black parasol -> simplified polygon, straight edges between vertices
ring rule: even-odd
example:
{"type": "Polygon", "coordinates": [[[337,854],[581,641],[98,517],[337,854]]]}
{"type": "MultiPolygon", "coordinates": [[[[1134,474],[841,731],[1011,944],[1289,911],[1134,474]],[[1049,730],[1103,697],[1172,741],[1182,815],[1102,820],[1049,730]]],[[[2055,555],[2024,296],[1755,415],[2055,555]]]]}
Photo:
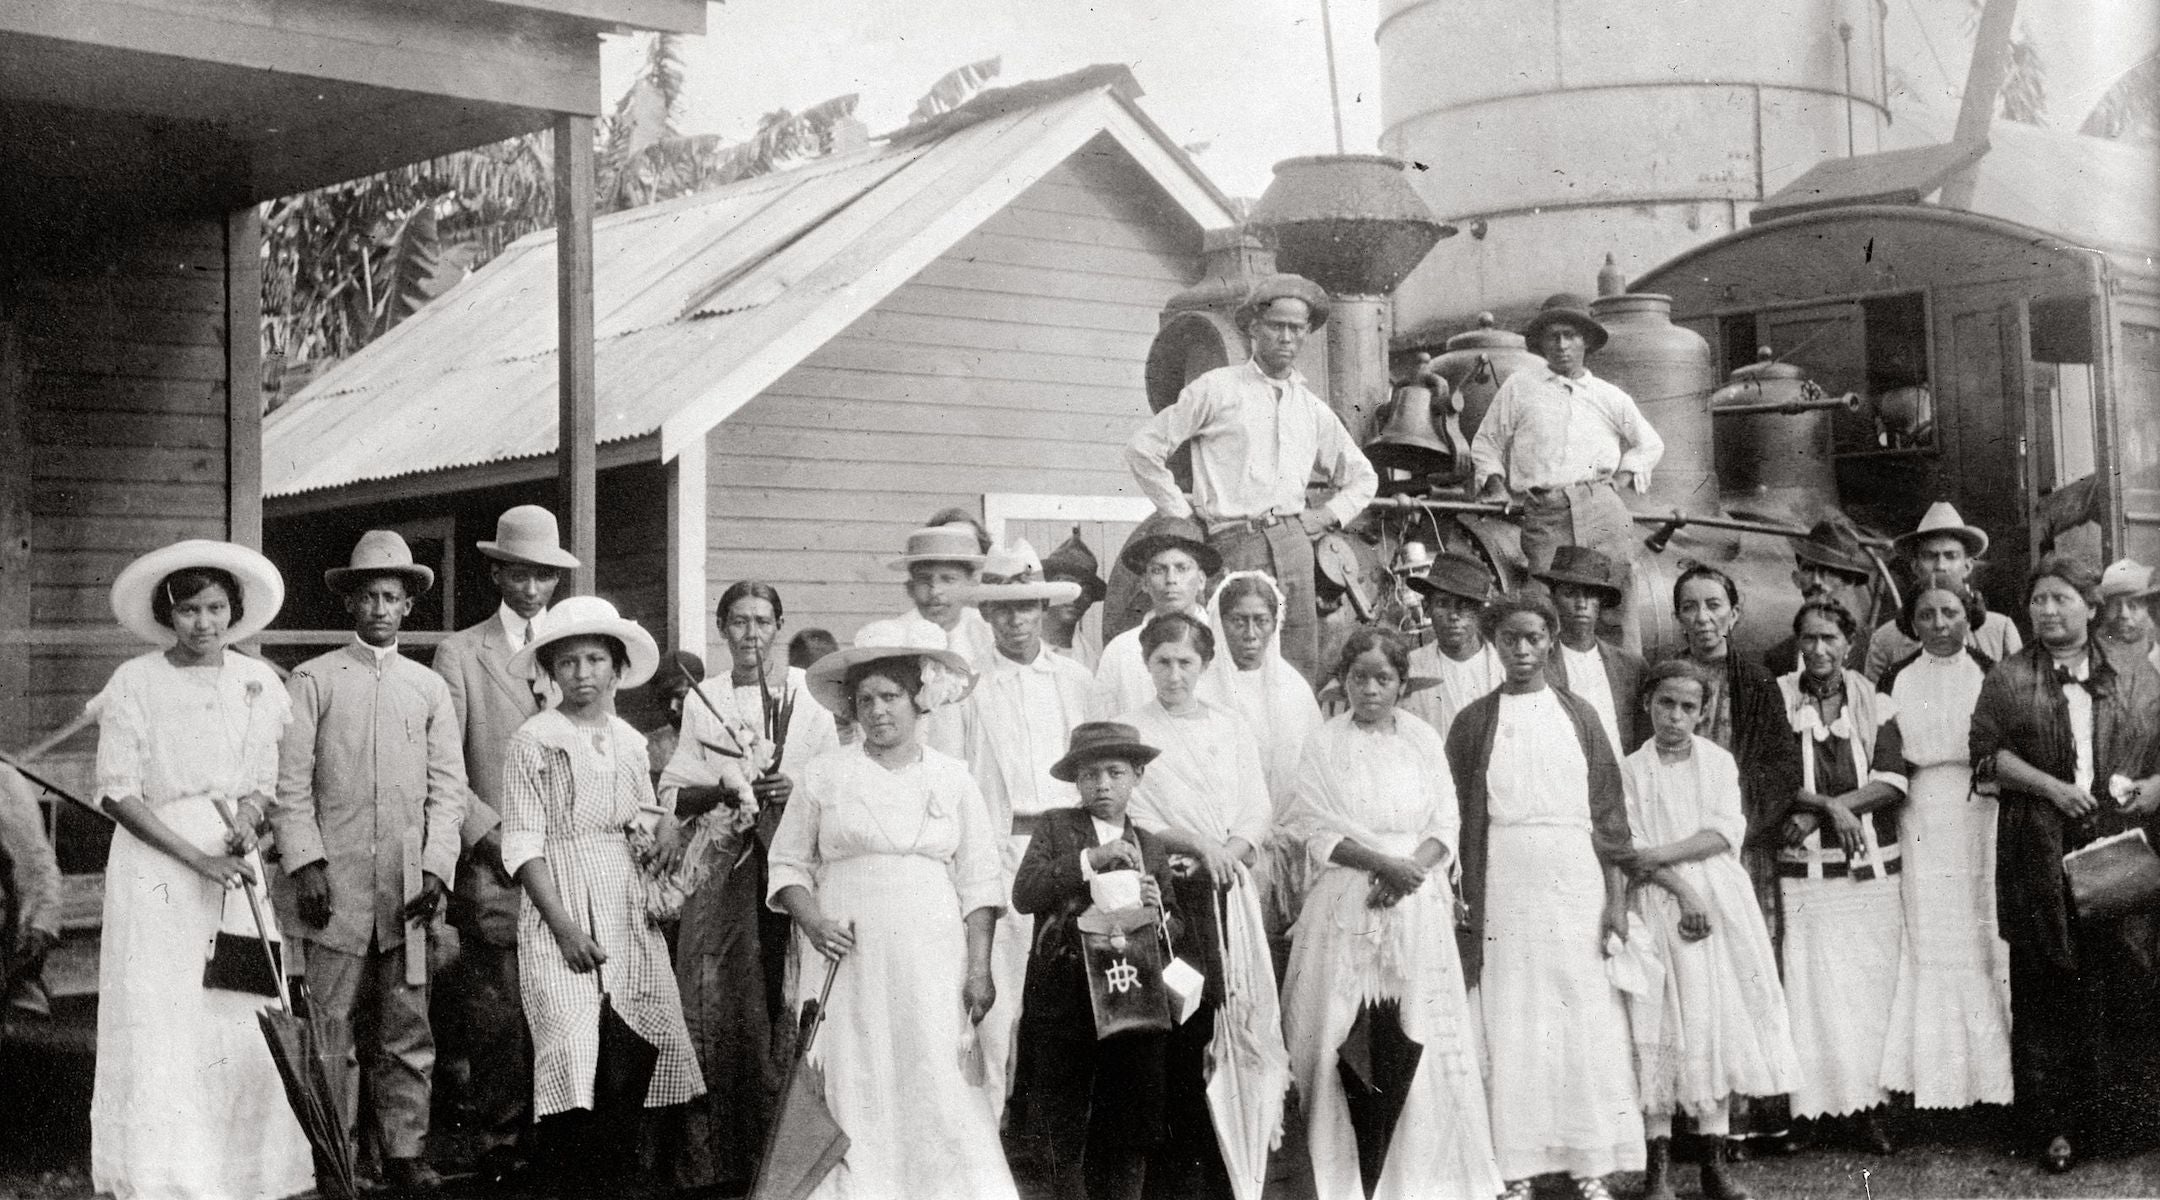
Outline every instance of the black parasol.
{"type": "Polygon", "coordinates": [[[748,1200],[804,1200],[845,1156],[851,1142],[832,1115],[825,1099],[822,1070],[807,1059],[823,1019],[839,960],[829,960],[819,998],[803,1011],[800,1044],[781,1093],[778,1113],[770,1131],[748,1200]]]}

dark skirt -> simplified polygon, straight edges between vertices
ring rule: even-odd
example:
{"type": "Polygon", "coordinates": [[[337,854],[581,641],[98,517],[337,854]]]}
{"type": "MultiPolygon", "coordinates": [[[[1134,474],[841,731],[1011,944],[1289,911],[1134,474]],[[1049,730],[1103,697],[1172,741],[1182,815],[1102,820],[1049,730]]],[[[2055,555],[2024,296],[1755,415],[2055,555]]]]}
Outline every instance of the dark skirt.
{"type": "Polygon", "coordinates": [[[2069,917],[2075,960],[2067,965],[2052,947],[2011,943],[2012,1066],[2019,1124],[2043,1146],[2052,1136],[2068,1136],[2080,1151],[2125,1153],[2160,1145],[2160,915],[2146,914],[2096,921],[2069,917]]]}
{"type": "Polygon", "coordinates": [[[707,1092],[684,1107],[673,1153],[672,1181],[681,1188],[749,1183],[754,1173],[780,1077],[773,1030],[777,976],[768,979],[764,925],[765,857],[761,843],[733,869],[716,869],[683,905],[674,965],[686,1022],[707,1092]]]}

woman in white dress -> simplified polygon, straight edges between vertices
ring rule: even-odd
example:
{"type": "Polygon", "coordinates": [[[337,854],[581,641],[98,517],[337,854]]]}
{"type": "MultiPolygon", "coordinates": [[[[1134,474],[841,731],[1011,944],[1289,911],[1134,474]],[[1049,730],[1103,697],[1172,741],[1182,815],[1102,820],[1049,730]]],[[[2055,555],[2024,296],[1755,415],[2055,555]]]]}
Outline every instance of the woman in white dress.
{"type": "Polygon", "coordinates": [[[647,876],[678,844],[674,820],[656,804],[644,738],[613,712],[616,689],[644,684],[657,666],[658,650],[650,635],[601,597],[564,599],[535,623],[533,640],[510,659],[513,676],[552,680],[562,696],[559,704],[528,719],[512,737],[506,752],[502,863],[525,891],[517,930],[521,997],[534,1048],[534,1112],[552,1168],[570,1182],[600,1185],[636,1170],[637,1133],[595,1104],[602,988],[616,1013],[660,1053],[642,1104],[647,1109],[683,1104],[704,1092],[665,941],[648,912],[647,876]]]}
{"type": "MultiPolygon", "coordinates": [[[[1188,927],[1185,944],[1200,946],[1205,984],[1199,1010],[1172,1032],[1166,1054],[1168,1145],[1150,1175],[1151,1194],[1225,1196],[1232,1185],[1204,1095],[1209,1048],[1218,1037],[1252,1038],[1271,1062],[1283,1060],[1276,981],[1252,868],[1265,848],[1273,816],[1260,749],[1241,716],[1200,698],[1199,683],[1215,657],[1215,634],[1204,622],[1186,613],[1162,613],[1138,632],[1156,699],[1117,718],[1162,751],[1134,792],[1132,820],[1159,836],[1174,857],[1190,865],[1173,883],[1178,907],[1188,927]],[[1243,980],[1233,1002],[1230,980],[1243,980]]],[[[1280,1132],[1281,1096],[1252,1098],[1271,1143],[1280,1132]]]]}
{"type": "Polygon", "coordinates": [[[810,1058],[824,1073],[826,1103],[851,1142],[844,1158],[811,1194],[824,1200],[890,1200],[919,1196],[1006,1200],[1015,1196],[988,1090],[969,1083],[961,1058],[995,999],[991,962],[995,926],[1005,899],[1001,841],[992,831],[978,786],[966,764],[921,744],[916,729],[932,707],[961,700],[973,681],[967,662],[949,651],[866,646],[829,654],[810,670],[807,684],[820,704],[860,727],[864,740],[809,762],[770,847],[769,904],[791,916],[805,945],[805,971],[821,979],[826,968],[810,951],[836,964],[828,1012],[810,1058]]]}
{"type": "Polygon", "coordinates": [[[1315,882],[1296,927],[1285,988],[1285,1037],[1308,1124],[1308,1148],[1318,1200],[1412,1200],[1419,1197],[1494,1197],[1501,1189],[1461,968],[1454,939],[1454,890],[1448,880],[1460,821],[1440,737],[1428,724],[1398,708],[1408,676],[1408,648],[1391,633],[1363,628],[1349,635],[1336,672],[1350,710],[1328,721],[1307,746],[1286,824],[1312,858],[1315,882]],[[1366,1026],[1358,1098],[1349,1099],[1342,1047],[1360,1021],[1366,1026]]]}
{"type": "Polygon", "coordinates": [[[1966,643],[1980,607],[1970,591],[1930,585],[1910,592],[1899,616],[1901,631],[1920,642],[1921,650],[1886,672],[1878,687],[1896,701],[1911,794],[1900,823],[1905,933],[1881,1082],[1886,1090],[1911,1093],[1916,1108],[1958,1108],[1976,1103],[2009,1104],[2013,1098],[2008,948],[1997,932],[1995,886],[1996,798],[1973,791],[1970,750],[1972,716],[1990,662],[1966,643]]]}
{"type": "Polygon", "coordinates": [[[289,1108],[257,1019],[265,996],[204,987],[205,953],[218,931],[253,933],[240,885],[264,879],[248,833],[231,833],[217,805],[225,802],[245,831],[258,829],[275,788],[278,743],[290,707],[286,690],[268,665],[227,648],[267,626],[281,605],[284,585],[275,568],[254,550],[194,539],[137,558],[113,583],[111,606],[124,629],[161,648],[121,664],[93,705],[101,716],[95,791],[115,825],[105,877],[91,1149],[92,1187],[121,1199],[269,1200],[302,1192],[314,1185],[308,1142],[289,1108]]]}
{"type": "Polygon", "coordinates": [[[1803,1073],[1790,1105],[1794,1117],[1843,1124],[1854,1143],[1879,1155],[1896,1149],[1883,1120],[1890,1095],[1880,1086],[1905,925],[1898,877],[1903,868],[1898,826],[1908,784],[1896,704],[1846,664],[1857,623],[1847,609],[1832,599],[1803,603],[1792,623],[1803,668],[1778,680],[1803,772],[1802,786],[1783,814],[1768,814],[1782,835],[1776,865],[1785,925],[1782,959],[1793,1037],[1803,1073]]]}
{"type": "Polygon", "coordinates": [[[1499,599],[1485,610],[1483,625],[1508,674],[1499,690],[1473,701],[1458,714],[1447,741],[1447,754],[1462,812],[1463,895],[1470,912],[1470,946],[1464,969],[1478,989],[1488,1056],[1491,1126],[1507,1200],[1529,1200],[1536,1175],[1565,1172],[1582,1200],[1609,1200],[1604,1175],[1644,1166],[1644,1136],[1625,1009],[1606,971],[1604,955],[1627,936],[1627,884],[1622,869],[1632,850],[1622,785],[1609,740],[1589,703],[1549,685],[1545,676],[1559,616],[1540,594],[1516,594],[1499,599]]]}
{"type": "Polygon", "coordinates": [[[1260,878],[1264,916],[1270,937],[1282,938],[1296,919],[1310,873],[1301,843],[1281,828],[1306,743],[1323,719],[1312,686],[1280,653],[1280,618],[1285,596],[1270,575],[1256,570],[1231,573],[1222,580],[1209,604],[1209,620],[1224,642],[1228,661],[1203,674],[1199,687],[1202,700],[1240,714],[1261,750],[1263,773],[1273,809],[1273,829],[1260,878]]]}
{"type": "Polygon", "coordinates": [[[784,1060],[791,1046],[792,940],[787,918],[766,908],[767,846],[794,787],[811,760],[840,745],[832,715],[808,695],[805,671],[789,666],[779,640],[786,620],[780,594],[764,582],[740,581],[723,591],[714,613],[731,660],[728,679],[709,681],[683,700],[682,733],[658,780],[658,803],[682,820],[688,858],[682,878],[695,884],[683,902],[675,948],[675,964],[686,1018],[706,1085],[706,1096],[687,1107],[672,1178],[677,1187],[731,1187],[750,1184],[770,1118],[772,1063],[784,1060]],[[776,748],[766,714],[767,704],[791,706],[784,737],[776,748]],[[751,773],[752,802],[742,803],[743,780],[751,773]]]}
{"type": "Polygon", "coordinates": [[[1797,1085],[1799,1074],[1775,953],[1749,877],[1738,856],[1746,831],[1737,765],[1729,752],[1696,734],[1711,688],[1702,668],[1682,657],[1650,668],[1641,700],[1655,736],[1621,762],[1630,828],[1638,844],[1630,866],[1649,881],[1634,896],[1663,972],[1663,986],[1632,1011],[1647,1138],[1645,1200],[1671,1200],[1671,1137],[1674,1112],[1688,1113],[1711,1144],[1701,1166],[1702,1192],[1710,1200],[1745,1200],[1749,1194],[1728,1172],[1733,1111],[1741,1097],[1784,1095],[1797,1085]]]}

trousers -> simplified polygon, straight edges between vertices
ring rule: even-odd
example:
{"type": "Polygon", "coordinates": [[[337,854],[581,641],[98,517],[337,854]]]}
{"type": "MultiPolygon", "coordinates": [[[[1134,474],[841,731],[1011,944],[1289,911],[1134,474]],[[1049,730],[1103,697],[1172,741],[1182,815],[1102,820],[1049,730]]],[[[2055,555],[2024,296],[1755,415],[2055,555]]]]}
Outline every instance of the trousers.
{"type": "Polygon", "coordinates": [[[428,1014],[429,986],[405,984],[402,947],[354,955],[308,941],[304,952],[313,1011],[346,1019],[352,1031],[358,1070],[349,1074],[346,1100],[354,1116],[355,1145],[362,1131],[360,1099],[364,1083],[373,1132],[383,1157],[416,1159],[424,1153],[430,1115],[431,1081],[436,1052],[428,1014]]]}
{"type": "Polygon", "coordinates": [[[1261,529],[1233,521],[1209,526],[1206,541],[1221,556],[1223,571],[1264,570],[1272,576],[1284,594],[1284,611],[1280,618],[1281,654],[1311,683],[1319,677],[1319,629],[1314,582],[1315,560],[1312,540],[1294,517],[1261,529]]]}

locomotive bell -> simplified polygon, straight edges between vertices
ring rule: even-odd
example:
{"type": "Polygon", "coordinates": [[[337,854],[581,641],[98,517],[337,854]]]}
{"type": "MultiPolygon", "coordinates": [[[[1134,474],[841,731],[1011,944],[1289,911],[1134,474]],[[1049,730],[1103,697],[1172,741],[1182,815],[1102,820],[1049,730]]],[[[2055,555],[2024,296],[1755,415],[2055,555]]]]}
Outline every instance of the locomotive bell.
{"type": "Polygon", "coordinates": [[[1501,385],[1517,371],[1543,365],[1543,358],[1529,350],[1522,335],[1498,328],[1492,312],[1480,312],[1475,328],[1448,337],[1445,352],[1431,360],[1425,372],[1442,378],[1455,395],[1461,432],[1466,439],[1474,438],[1483,416],[1501,385]]]}
{"type": "Polygon", "coordinates": [[[1408,385],[1396,389],[1386,425],[1381,432],[1362,448],[1377,471],[1402,471],[1414,479],[1448,470],[1453,465],[1454,455],[1438,436],[1432,417],[1433,391],[1425,386],[1408,385]]]}

